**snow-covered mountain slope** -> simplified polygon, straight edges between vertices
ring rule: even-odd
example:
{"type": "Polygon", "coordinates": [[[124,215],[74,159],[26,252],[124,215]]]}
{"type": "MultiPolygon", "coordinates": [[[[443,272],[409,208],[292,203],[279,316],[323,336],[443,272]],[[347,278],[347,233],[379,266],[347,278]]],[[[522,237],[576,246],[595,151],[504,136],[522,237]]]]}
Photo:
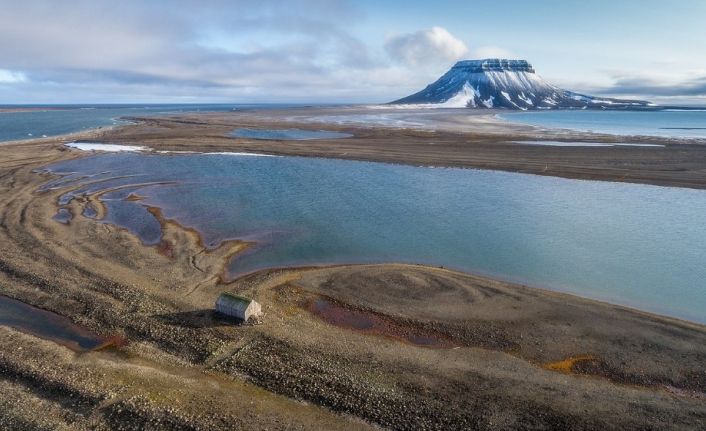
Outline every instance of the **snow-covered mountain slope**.
{"type": "Polygon", "coordinates": [[[587,108],[606,109],[655,109],[656,105],[643,101],[593,97],[561,89],[550,84],[536,74],[531,64],[524,60],[486,59],[458,61],[451,69],[435,82],[419,92],[390,103],[397,104],[433,104],[442,107],[499,108],[524,110],[535,109],[587,108]]]}

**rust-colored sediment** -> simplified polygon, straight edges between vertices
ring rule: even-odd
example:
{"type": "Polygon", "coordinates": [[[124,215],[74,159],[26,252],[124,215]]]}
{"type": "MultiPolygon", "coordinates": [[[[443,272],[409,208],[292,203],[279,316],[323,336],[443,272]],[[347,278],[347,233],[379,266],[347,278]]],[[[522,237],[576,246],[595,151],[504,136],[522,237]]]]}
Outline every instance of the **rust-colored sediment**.
{"type": "Polygon", "coordinates": [[[105,339],[103,343],[96,347],[90,350],[93,351],[97,351],[104,350],[112,348],[119,348],[124,346],[129,342],[125,337],[117,336],[112,336],[105,339]]]}
{"type": "Polygon", "coordinates": [[[439,332],[418,327],[414,325],[395,321],[391,317],[369,311],[354,308],[322,296],[318,296],[306,301],[304,308],[328,324],[360,332],[371,335],[382,336],[424,347],[437,348],[452,348],[460,346],[452,338],[439,332]]]}
{"type": "Polygon", "coordinates": [[[584,362],[589,362],[598,361],[597,357],[590,355],[580,355],[576,356],[572,356],[560,361],[548,363],[543,365],[543,368],[550,370],[569,374],[575,372],[575,367],[580,364],[584,362]]]}
{"type": "Polygon", "coordinates": [[[174,256],[174,246],[170,241],[163,239],[156,245],[157,252],[166,257],[173,258],[174,256]]]}

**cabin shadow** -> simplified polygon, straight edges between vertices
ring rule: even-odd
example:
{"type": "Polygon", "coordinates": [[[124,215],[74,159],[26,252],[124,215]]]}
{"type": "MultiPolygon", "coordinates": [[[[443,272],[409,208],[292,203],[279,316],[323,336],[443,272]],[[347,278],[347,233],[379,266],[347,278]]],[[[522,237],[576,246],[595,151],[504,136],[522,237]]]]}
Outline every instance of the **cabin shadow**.
{"type": "Polygon", "coordinates": [[[223,314],[211,309],[197,310],[182,312],[162,314],[153,316],[160,321],[169,325],[188,328],[212,328],[228,326],[238,326],[243,325],[243,321],[223,314]]]}

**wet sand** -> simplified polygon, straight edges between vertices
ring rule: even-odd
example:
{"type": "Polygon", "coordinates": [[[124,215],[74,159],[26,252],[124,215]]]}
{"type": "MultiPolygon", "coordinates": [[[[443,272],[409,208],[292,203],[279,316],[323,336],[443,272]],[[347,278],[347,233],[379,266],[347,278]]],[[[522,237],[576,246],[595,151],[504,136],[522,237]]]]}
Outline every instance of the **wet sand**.
{"type": "MultiPolygon", "coordinates": [[[[66,224],[55,221],[57,191],[38,193],[37,188],[51,177],[34,171],[52,162],[86,154],[62,147],[62,137],[1,146],[0,175],[0,294],[66,317],[100,336],[123,336],[128,342],[122,347],[77,353],[60,344],[0,326],[0,429],[266,429],[636,429],[704,429],[706,419],[706,327],[572,296],[435,268],[399,264],[280,269],[258,272],[227,283],[223,279],[225,262],[247,245],[233,241],[207,250],[196,233],[163,219],[164,242],[148,248],[125,230],[80,216],[87,201],[71,202],[73,219],[66,224]],[[241,325],[212,313],[214,300],[224,290],[256,298],[264,307],[262,324],[241,325]]],[[[211,127],[174,125],[174,139],[161,121],[81,135],[81,139],[120,142],[117,137],[142,135],[142,144],[161,149],[264,150],[258,146],[305,148],[308,143],[227,140],[228,147],[211,127]]],[[[414,143],[421,131],[406,132],[414,143]]]]}

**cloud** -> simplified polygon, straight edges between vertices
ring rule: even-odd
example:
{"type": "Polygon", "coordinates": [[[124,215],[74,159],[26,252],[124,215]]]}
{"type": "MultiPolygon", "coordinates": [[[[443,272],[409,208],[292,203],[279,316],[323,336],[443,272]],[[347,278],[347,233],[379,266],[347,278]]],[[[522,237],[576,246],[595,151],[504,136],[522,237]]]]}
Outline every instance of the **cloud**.
{"type": "Polygon", "coordinates": [[[25,82],[26,81],[26,77],[24,73],[10,70],[0,69],[0,84],[9,84],[25,82]]]}
{"type": "Polygon", "coordinates": [[[453,62],[467,55],[469,51],[464,42],[455,37],[443,27],[435,26],[430,29],[389,37],[385,43],[384,47],[389,56],[394,60],[412,67],[418,67],[427,64],[435,64],[453,62]]]}
{"type": "Polygon", "coordinates": [[[13,91],[4,86],[0,98],[6,101],[23,102],[11,99],[18,96],[35,100],[43,93],[54,96],[64,90],[68,98],[81,96],[90,101],[100,93],[109,99],[126,97],[126,93],[139,100],[165,100],[179,94],[237,101],[239,97],[257,94],[264,100],[275,98],[281,94],[302,93],[311,99],[336,93],[336,89],[325,89],[325,85],[335,85],[375,68],[385,67],[349,29],[362,17],[348,0],[299,0],[295,6],[275,0],[174,0],[170,2],[126,0],[118,3],[78,0],[69,7],[53,1],[38,0],[31,2],[8,2],[0,15],[0,84],[14,82],[13,91]],[[118,94],[105,96],[107,90],[118,94]]]}
{"type": "Polygon", "coordinates": [[[693,77],[677,81],[667,81],[641,77],[629,76],[618,77],[613,84],[606,88],[601,89],[600,92],[604,94],[637,95],[674,97],[685,96],[683,97],[706,96],[706,74],[693,77]]]}
{"type": "MultiPolygon", "coordinates": [[[[382,102],[395,99],[416,91],[436,79],[455,61],[462,58],[515,57],[512,53],[498,46],[470,47],[443,27],[434,27],[390,36],[386,39],[376,40],[361,34],[368,27],[360,3],[353,0],[299,0],[288,2],[277,0],[126,0],[119,2],[76,0],[69,6],[53,0],[34,0],[19,2],[4,1],[0,18],[0,103],[167,102],[175,100],[233,102],[382,102]]],[[[601,82],[587,82],[582,90],[610,94],[670,97],[706,97],[706,71],[701,70],[666,79],[653,74],[641,76],[624,71],[600,71],[601,82]]],[[[656,67],[650,70],[681,70],[679,64],[656,67]]]]}

